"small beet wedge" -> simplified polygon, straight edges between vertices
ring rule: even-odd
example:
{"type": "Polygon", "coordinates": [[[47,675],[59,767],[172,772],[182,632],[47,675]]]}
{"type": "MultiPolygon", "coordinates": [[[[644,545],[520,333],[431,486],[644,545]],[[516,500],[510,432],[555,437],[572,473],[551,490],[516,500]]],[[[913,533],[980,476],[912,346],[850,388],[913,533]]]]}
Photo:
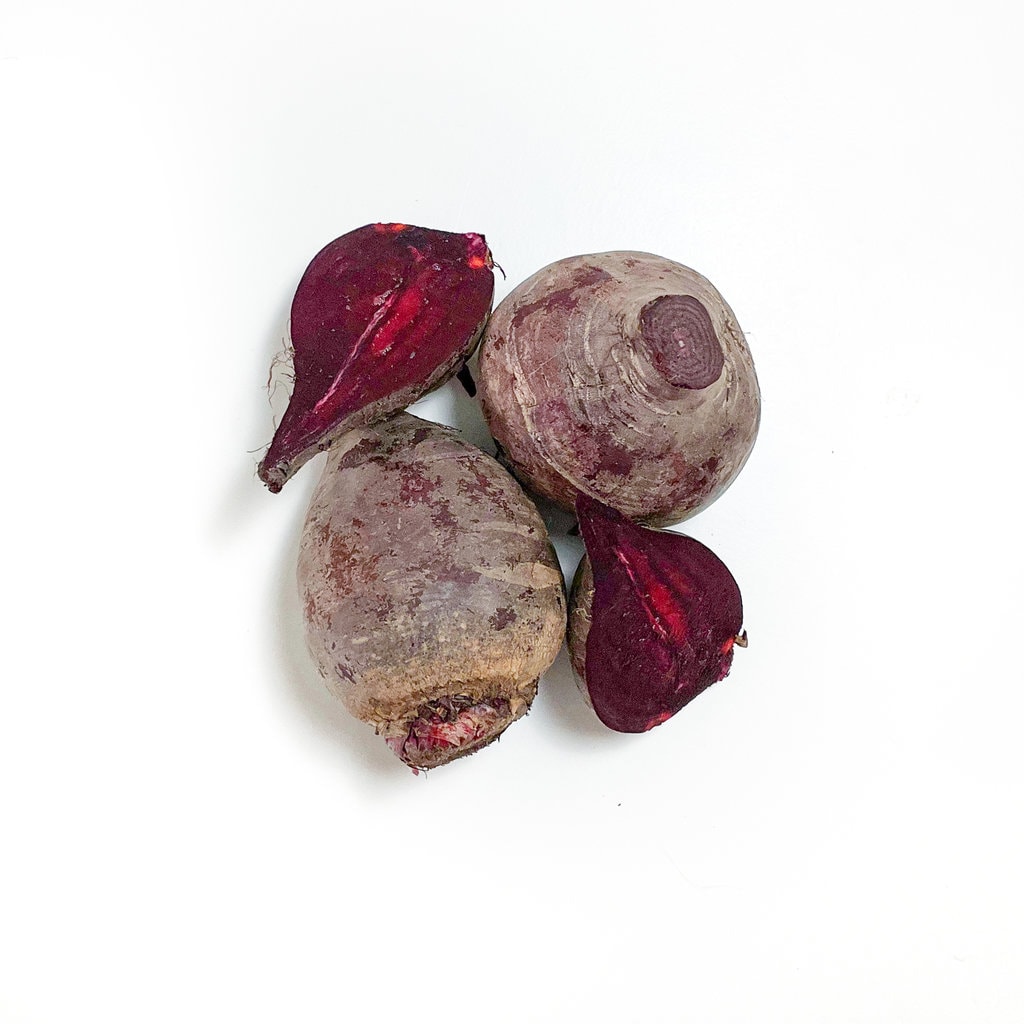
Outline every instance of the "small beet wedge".
{"type": "Polygon", "coordinates": [[[294,387],[287,409],[259,468],[259,476],[271,491],[276,493],[305,461],[346,431],[376,422],[413,402],[457,373],[475,348],[491,308],[494,284],[492,257],[482,235],[452,233],[395,223],[378,223],[356,229],[331,242],[315,256],[300,281],[291,309],[294,387]]]}
{"type": "Polygon", "coordinates": [[[600,720],[613,730],[630,733],[645,732],[667,720],[709,686],[725,677],[730,670],[735,645],[746,647],[740,591],[730,571],[716,555],[699,542],[685,535],[638,526],[616,511],[583,494],[575,504],[586,551],[570,595],[568,643],[571,661],[600,720]]]}

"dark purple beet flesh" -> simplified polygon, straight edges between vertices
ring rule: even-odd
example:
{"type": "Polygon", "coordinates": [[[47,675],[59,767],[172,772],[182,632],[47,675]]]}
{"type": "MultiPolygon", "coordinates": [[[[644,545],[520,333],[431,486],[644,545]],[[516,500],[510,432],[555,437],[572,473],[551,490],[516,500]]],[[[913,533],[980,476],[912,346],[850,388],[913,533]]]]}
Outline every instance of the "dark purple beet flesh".
{"type": "Polygon", "coordinates": [[[291,308],[291,337],[294,354],[294,391],[258,473],[271,491],[277,492],[302,463],[346,430],[379,420],[411,403],[458,372],[474,348],[491,308],[494,284],[491,255],[482,235],[450,233],[400,224],[373,224],[354,230],[330,243],[313,259],[300,282],[291,308]]]}
{"type": "MultiPolygon", "coordinates": [[[[725,564],[700,542],[680,534],[643,528],[593,499],[583,495],[577,500],[576,509],[593,577],[593,589],[581,671],[594,709],[604,725],[621,732],[644,732],[666,721],[706,688],[727,676],[736,643],[745,646],[741,592],[725,564]]],[[[573,602],[591,597],[574,593],[573,602]]]]}
{"type": "Polygon", "coordinates": [[[662,376],[674,386],[697,390],[708,387],[720,378],[724,365],[724,354],[708,312],[698,299],[689,295],[666,295],[652,301],[642,309],[640,316],[640,335],[650,347],[652,359],[662,376]]]}

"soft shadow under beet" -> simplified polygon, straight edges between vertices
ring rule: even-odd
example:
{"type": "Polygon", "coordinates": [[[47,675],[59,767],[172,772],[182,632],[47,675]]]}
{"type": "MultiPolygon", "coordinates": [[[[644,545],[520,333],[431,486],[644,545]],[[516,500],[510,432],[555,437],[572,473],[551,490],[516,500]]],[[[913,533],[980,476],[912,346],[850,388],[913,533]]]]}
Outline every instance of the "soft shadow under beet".
{"type": "Polygon", "coordinates": [[[561,732],[568,734],[577,745],[592,747],[597,743],[623,743],[623,737],[603,725],[589,706],[577,685],[566,648],[564,646],[554,663],[542,678],[539,690],[538,705],[534,713],[540,712],[550,716],[561,732]]]}

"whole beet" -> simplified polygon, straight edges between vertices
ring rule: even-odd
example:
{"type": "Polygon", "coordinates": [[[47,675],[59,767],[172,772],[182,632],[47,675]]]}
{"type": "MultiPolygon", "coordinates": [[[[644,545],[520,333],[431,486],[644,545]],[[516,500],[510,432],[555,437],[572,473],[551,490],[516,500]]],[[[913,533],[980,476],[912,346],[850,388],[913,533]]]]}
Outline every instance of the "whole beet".
{"type": "Polygon", "coordinates": [[[416,768],[432,768],[485,746],[530,708],[541,673],[554,661],[565,633],[564,583],[542,519],[515,480],[494,460],[444,427],[402,413],[375,426],[351,431],[336,441],[309,506],[302,536],[298,572],[308,646],[327,684],[354,716],[373,725],[403,761],[416,768]]]}
{"type": "Polygon", "coordinates": [[[482,340],[478,381],[485,417],[512,470],[530,489],[571,510],[580,493],[595,498],[635,520],[662,526],[688,518],[720,496],[742,468],[754,443],[760,419],[760,394],[751,355],[733,312],[713,285],[696,271],[658,256],[640,252],[611,252],[563,259],[539,271],[509,294],[490,317],[482,340]]]}

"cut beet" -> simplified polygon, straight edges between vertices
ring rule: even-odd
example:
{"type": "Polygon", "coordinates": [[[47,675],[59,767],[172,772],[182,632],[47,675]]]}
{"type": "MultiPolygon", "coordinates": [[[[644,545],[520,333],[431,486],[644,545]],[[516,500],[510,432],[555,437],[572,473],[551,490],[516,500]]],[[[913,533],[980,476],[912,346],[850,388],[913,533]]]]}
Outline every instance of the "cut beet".
{"type": "Polygon", "coordinates": [[[643,528],[588,496],[580,496],[575,506],[587,552],[576,579],[570,601],[569,646],[573,666],[583,681],[595,712],[605,725],[620,732],[644,732],[667,720],[706,688],[729,674],[735,645],[746,646],[741,595],[733,576],[718,557],[700,542],[680,534],[643,528]]]}
{"type": "Polygon", "coordinates": [[[491,308],[494,283],[491,256],[483,235],[450,233],[400,224],[373,224],[354,230],[330,243],[313,259],[300,282],[290,311],[295,389],[258,474],[275,493],[305,461],[348,429],[373,423],[410,404],[457,373],[474,349],[491,308]]]}

